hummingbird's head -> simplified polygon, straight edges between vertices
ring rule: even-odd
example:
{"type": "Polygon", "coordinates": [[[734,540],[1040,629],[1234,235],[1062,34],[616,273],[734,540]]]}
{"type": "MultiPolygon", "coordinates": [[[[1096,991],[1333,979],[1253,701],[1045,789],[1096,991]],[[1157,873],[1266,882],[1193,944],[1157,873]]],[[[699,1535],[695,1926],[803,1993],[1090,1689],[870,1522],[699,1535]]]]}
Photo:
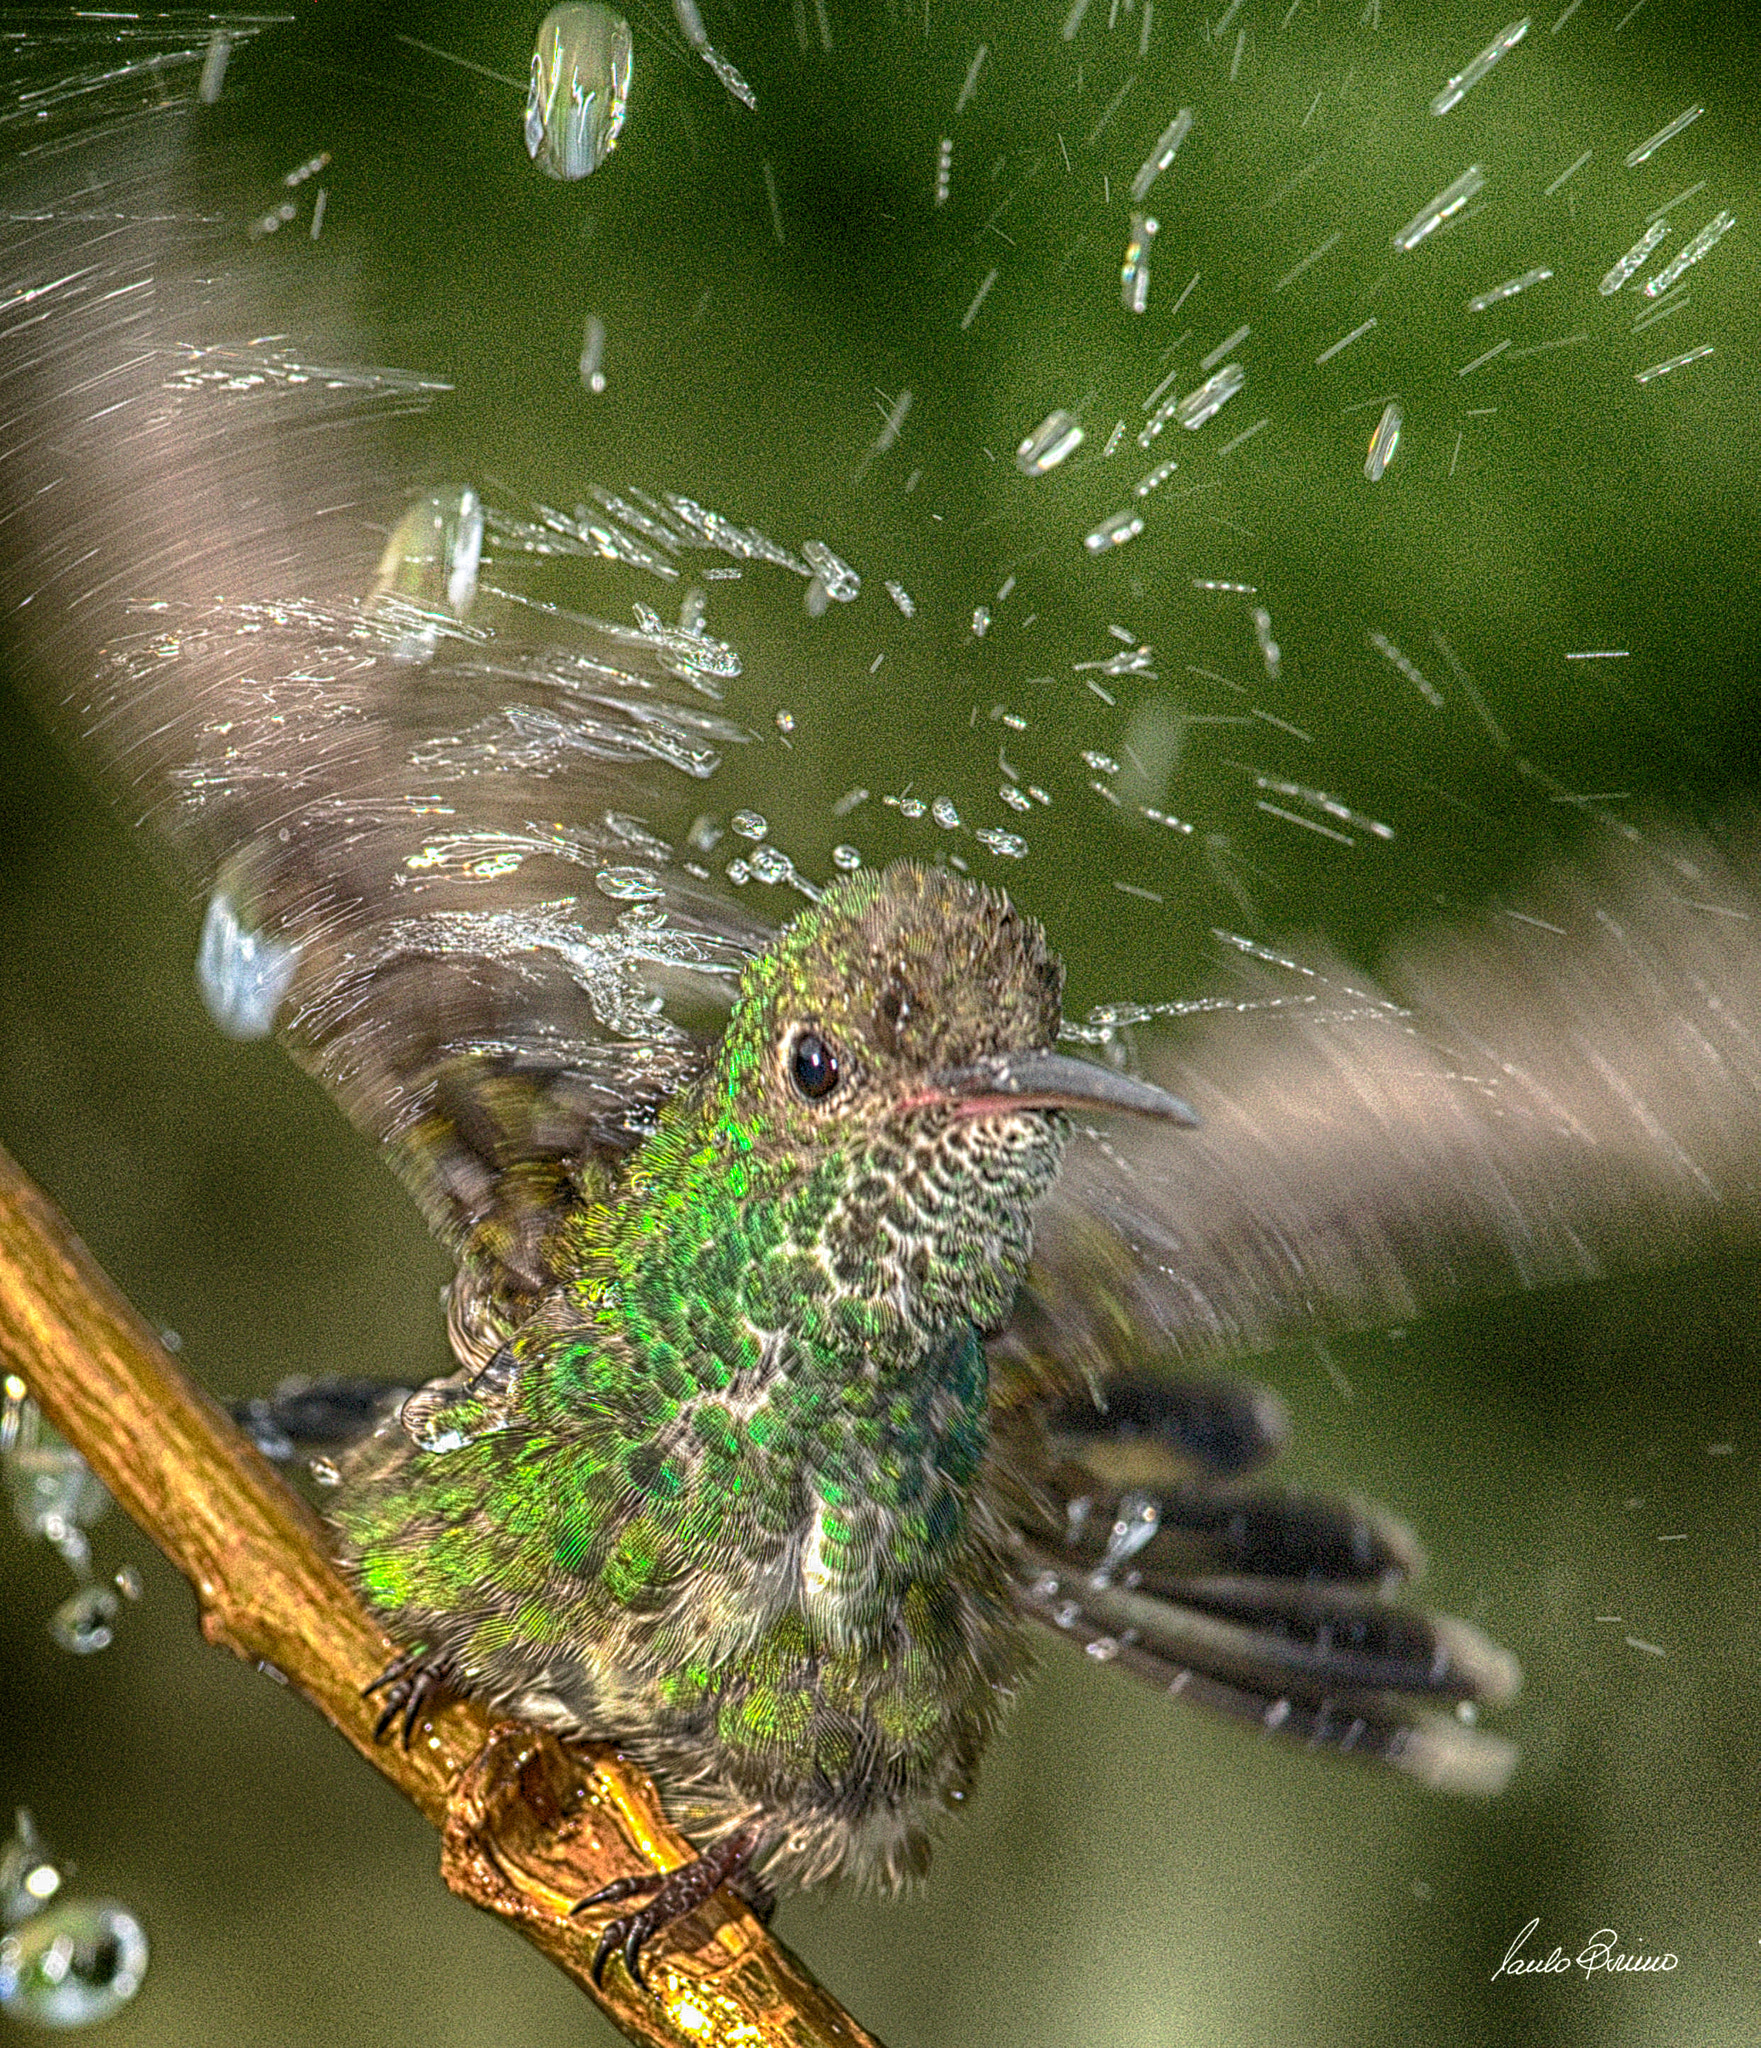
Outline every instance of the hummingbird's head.
{"type": "Polygon", "coordinates": [[[910,1320],[964,1313],[986,1328],[1005,1317],[1031,1248],[1030,1206],[1055,1177],[1071,1110],[1144,1114],[1193,1123],[1192,1112],[1165,1092],[1056,1052],[1064,971],[1038,923],[1016,910],[1005,895],[941,871],[906,862],[838,882],[748,969],[710,1084],[717,1131],[752,1163],[752,1183],[800,1206],[794,1243],[846,1298],[894,1305],[910,1320]]]}

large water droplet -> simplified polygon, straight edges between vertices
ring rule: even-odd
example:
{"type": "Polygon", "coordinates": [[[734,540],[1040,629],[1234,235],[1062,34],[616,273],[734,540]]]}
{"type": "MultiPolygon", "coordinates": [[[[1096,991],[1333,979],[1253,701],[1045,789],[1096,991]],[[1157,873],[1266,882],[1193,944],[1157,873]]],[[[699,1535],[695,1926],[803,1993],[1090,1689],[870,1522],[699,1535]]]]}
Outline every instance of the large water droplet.
{"type": "Polygon", "coordinates": [[[197,988],[213,1021],[226,1036],[241,1041],[268,1037],[298,965],[298,949],[250,929],[232,893],[222,885],[211,897],[203,924],[196,965],[197,988]]]}
{"type": "MultiPolygon", "coordinates": [[[[0,1435],[0,1460],[15,1517],[27,1535],[49,1539],[66,1553],[70,1539],[96,1522],[107,1509],[111,1496],[79,1455],[44,1419],[22,1390],[15,1398],[9,1381],[4,1433],[0,1435]]],[[[84,1554],[83,1539],[76,1547],[84,1554]]]]}
{"type": "Polygon", "coordinates": [[[484,513],[475,490],[463,486],[428,494],[409,507],[393,529],[382,556],[369,602],[404,631],[393,649],[398,658],[417,662],[429,658],[448,620],[463,621],[475,602],[484,531],[484,513]]]}
{"type": "Polygon", "coordinates": [[[547,175],[562,180],[577,180],[595,171],[615,147],[624,122],[632,67],[632,42],[627,21],[600,5],[566,5],[553,8],[541,25],[532,59],[525,123],[527,152],[547,175]]]}
{"type": "Polygon", "coordinates": [[[51,2028],[71,2028],[93,2024],[115,2015],[140,1989],[148,1964],[148,1942],[139,1921],[116,1900],[69,1900],[36,1914],[0,1938],[0,2009],[16,2019],[51,2028]]]}
{"type": "Polygon", "coordinates": [[[82,1588],[67,1599],[57,1608],[48,1625],[49,1634],[60,1647],[76,1655],[94,1654],[108,1647],[114,1638],[113,1624],[119,1608],[119,1594],[109,1586],[93,1584],[82,1588]]]}

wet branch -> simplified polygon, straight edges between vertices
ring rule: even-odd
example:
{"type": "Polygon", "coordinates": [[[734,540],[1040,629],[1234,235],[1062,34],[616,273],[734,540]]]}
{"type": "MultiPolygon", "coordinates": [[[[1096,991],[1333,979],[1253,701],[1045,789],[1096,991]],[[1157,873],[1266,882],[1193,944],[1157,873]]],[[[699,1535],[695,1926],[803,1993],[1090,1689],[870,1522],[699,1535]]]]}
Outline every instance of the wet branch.
{"type": "Polygon", "coordinates": [[[332,1564],[322,1523],[179,1366],[108,1279],[46,1196],[0,1150],[0,1365],[23,1378],[46,1415],[195,1589],[205,1636],[250,1662],[273,1667],[442,1831],[441,1871],[452,1890],[505,1919],[593,1995],[630,2042],[649,2044],[743,2043],[759,2048],[878,2048],[788,1953],[721,1893],[644,1956],[653,1996],[643,1996],[613,1961],[602,1992],[594,1992],[588,1970],[603,1916],[570,1917],[571,1904],[621,1876],[684,1864],[694,1853],[665,1820],[651,1783],[609,1748],[568,1746],[531,1728],[491,1721],[477,1706],[453,1703],[424,1717],[410,1749],[372,1739],[378,1706],[360,1693],[395,1652],[332,1564]]]}

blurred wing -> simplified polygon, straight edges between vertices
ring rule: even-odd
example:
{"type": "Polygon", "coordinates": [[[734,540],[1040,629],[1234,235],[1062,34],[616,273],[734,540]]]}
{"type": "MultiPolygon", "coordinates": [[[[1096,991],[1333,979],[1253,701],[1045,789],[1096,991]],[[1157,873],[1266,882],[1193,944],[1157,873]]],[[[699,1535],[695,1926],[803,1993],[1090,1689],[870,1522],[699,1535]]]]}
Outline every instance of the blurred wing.
{"type": "Polygon", "coordinates": [[[1276,957],[1244,943],[1237,985],[1144,1055],[1145,1073],[1195,1104],[1203,1127],[1183,1134],[1120,1123],[1072,1143],[1060,1184],[1039,1210],[1033,1267],[997,1356],[1008,1367],[1097,1385],[1155,1360],[1262,1347],[1304,1330],[1405,1317],[1463,1287],[1536,1287],[1686,1252],[1722,1234],[1752,1234],[1761,1208],[1761,944],[1747,858],[1732,866],[1703,841],[1623,843],[1593,864],[1554,871],[1526,893],[1464,925],[1404,944],[1387,966],[1398,1001],[1334,961],[1276,957]]]}
{"type": "Polygon", "coordinates": [[[273,238],[240,174],[240,144],[300,58],[251,26],[117,21],[96,41],[75,22],[13,43],[11,152],[0,171],[0,244],[11,297],[0,311],[0,590],[30,686],[173,838],[212,895],[200,950],[202,991],[222,1028],[247,1037],[277,1029],[359,1125],[388,1145],[428,1216],[494,1295],[543,1285],[550,1220],[577,1180],[638,1137],[657,1102],[697,1071],[743,961],[768,935],[640,821],[747,736],[716,707],[738,660],[688,606],[675,626],[641,604],[623,625],[570,613],[518,589],[529,560],[608,554],[645,568],[678,607],[678,554],[704,543],[704,514],[685,502],[528,520],[484,506],[471,486],[425,475],[424,449],[445,376],[359,361],[376,310],[348,299],[358,262],[319,259],[304,229],[273,238]],[[231,55],[220,103],[203,106],[198,85],[223,40],[231,55]]]}

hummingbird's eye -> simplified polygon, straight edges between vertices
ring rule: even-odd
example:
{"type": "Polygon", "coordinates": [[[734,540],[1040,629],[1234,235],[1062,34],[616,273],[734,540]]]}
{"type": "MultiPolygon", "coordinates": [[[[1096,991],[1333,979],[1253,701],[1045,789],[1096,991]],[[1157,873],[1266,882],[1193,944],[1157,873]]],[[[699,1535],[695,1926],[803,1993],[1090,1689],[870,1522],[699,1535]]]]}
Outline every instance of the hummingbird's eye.
{"type": "Polygon", "coordinates": [[[790,1073],[796,1089],[808,1100],[817,1101],[826,1097],[836,1086],[839,1078],[839,1068],[836,1056],[825,1040],[813,1031],[805,1031],[795,1041],[790,1058],[790,1073]]]}

